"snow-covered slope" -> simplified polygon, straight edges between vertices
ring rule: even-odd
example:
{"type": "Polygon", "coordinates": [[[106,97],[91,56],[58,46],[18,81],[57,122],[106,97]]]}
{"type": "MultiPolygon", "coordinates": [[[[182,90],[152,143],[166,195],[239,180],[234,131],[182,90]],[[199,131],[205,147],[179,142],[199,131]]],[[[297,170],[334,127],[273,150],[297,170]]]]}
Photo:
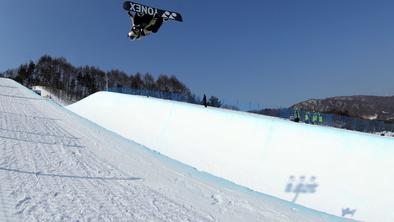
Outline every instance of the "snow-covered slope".
{"type": "Polygon", "coordinates": [[[165,221],[304,221],[308,222],[327,221],[346,221],[339,218],[313,211],[267,196],[239,190],[228,184],[221,184],[210,177],[184,165],[160,155],[98,126],[53,103],[42,98],[12,80],[0,78],[0,221],[165,221]]]}
{"type": "Polygon", "coordinates": [[[394,139],[338,129],[302,124],[265,116],[225,110],[138,96],[125,95],[105,92],[99,92],[67,108],[106,128],[184,163],[254,190],[288,200],[294,199],[302,205],[332,214],[349,216],[355,208],[354,218],[367,221],[394,222],[394,213],[389,206],[394,206],[394,139]],[[297,189],[301,195],[295,197],[297,189]]]}
{"type": "Polygon", "coordinates": [[[38,92],[40,92],[41,96],[45,98],[50,99],[54,102],[63,106],[66,106],[71,104],[72,102],[65,99],[66,96],[64,96],[66,94],[60,94],[60,93],[64,92],[60,90],[59,89],[58,94],[63,95],[63,97],[64,98],[60,98],[55,94],[49,91],[46,87],[40,86],[33,86],[32,88],[33,92],[35,90],[38,92]]]}

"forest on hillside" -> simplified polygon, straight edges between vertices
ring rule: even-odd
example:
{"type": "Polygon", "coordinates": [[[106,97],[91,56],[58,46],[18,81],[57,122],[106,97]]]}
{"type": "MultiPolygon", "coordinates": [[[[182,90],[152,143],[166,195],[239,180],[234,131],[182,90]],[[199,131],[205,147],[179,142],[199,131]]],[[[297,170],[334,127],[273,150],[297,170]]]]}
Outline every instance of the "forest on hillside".
{"type": "MultiPolygon", "coordinates": [[[[154,91],[158,91],[177,94],[187,98],[187,102],[199,104],[201,101],[200,97],[194,95],[188,87],[174,76],[160,75],[156,78],[150,73],[140,74],[142,73],[129,74],[123,71],[116,69],[108,71],[104,71],[97,67],[91,66],[85,66],[77,67],[68,62],[64,57],[55,58],[48,55],[44,55],[35,62],[31,61],[25,64],[21,64],[18,68],[7,70],[1,74],[4,77],[13,79],[27,87],[38,86],[42,86],[56,94],[61,93],[66,100],[73,102],[77,101],[89,95],[99,91],[108,90],[108,88],[128,88],[140,90],[154,91]]],[[[218,107],[222,106],[220,101],[217,97],[213,96],[209,98],[209,105],[218,107]]]]}

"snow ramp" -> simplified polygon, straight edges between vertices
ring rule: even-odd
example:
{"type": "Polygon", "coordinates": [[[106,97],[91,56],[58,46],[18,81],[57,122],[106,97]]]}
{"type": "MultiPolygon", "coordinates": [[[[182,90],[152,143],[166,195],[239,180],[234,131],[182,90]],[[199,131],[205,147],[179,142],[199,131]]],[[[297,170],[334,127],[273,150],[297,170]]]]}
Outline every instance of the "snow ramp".
{"type": "Polygon", "coordinates": [[[223,178],[250,189],[300,204],[304,206],[335,215],[366,221],[394,222],[394,211],[390,210],[394,203],[394,139],[390,138],[339,129],[296,123],[277,118],[209,107],[145,97],[105,92],[98,92],[67,108],[72,111],[120,135],[150,148],[167,156],[219,177],[223,178]]]}
{"type": "Polygon", "coordinates": [[[307,222],[349,221],[286,202],[266,195],[257,195],[252,192],[242,192],[214,181],[207,175],[201,173],[192,168],[163,156],[101,127],[36,94],[12,80],[0,78],[0,221],[8,222],[19,221],[38,221],[42,222],[65,221],[139,221],[143,222],[184,221],[203,222],[230,221],[262,221],[285,222],[296,221],[307,222]]]}

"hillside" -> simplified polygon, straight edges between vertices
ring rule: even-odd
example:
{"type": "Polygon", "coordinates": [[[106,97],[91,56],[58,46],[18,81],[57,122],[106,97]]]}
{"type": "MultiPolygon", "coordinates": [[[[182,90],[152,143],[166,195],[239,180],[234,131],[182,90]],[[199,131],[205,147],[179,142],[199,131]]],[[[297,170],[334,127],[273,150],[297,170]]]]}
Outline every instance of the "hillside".
{"type": "Polygon", "coordinates": [[[369,96],[359,95],[357,96],[346,96],[334,97],[323,99],[312,99],[293,105],[292,108],[298,108],[304,110],[316,111],[324,113],[338,114],[358,118],[372,120],[380,120],[392,122],[394,121],[394,96],[369,96]]]}
{"type": "Polygon", "coordinates": [[[154,152],[134,142],[123,138],[44,99],[12,80],[0,78],[0,142],[0,221],[159,221],[194,221],[198,222],[229,221],[267,221],[286,222],[295,221],[312,222],[349,221],[317,212],[270,197],[225,186],[192,168],[154,152]]]}
{"type": "Polygon", "coordinates": [[[173,75],[160,74],[156,79],[151,73],[140,74],[139,72],[132,74],[119,70],[115,69],[108,71],[104,71],[98,67],[85,65],[79,67],[75,66],[62,57],[56,58],[48,55],[44,55],[35,62],[31,61],[25,64],[22,64],[17,68],[4,71],[0,76],[13,79],[23,85],[30,88],[34,86],[43,86],[48,91],[62,99],[68,101],[75,102],[85,97],[98,91],[106,90],[112,88],[131,88],[137,90],[142,90],[157,91],[169,93],[175,93],[183,96],[192,102],[199,103],[200,99],[193,95],[188,87],[173,75]]]}
{"type": "Polygon", "coordinates": [[[259,192],[297,203],[310,208],[335,215],[341,216],[341,209],[347,207],[358,210],[353,218],[363,221],[393,221],[394,215],[386,211],[382,217],[381,209],[394,204],[392,178],[385,176],[387,169],[394,168],[394,139],[375,135],[321,126],[294,123],[283,119],[217,108],[146,97],[106,92],[98,92],[66,108],[118,134],[151,148],[160,153],[214,175],[259,192]],[[294,193],[292,181],[306,181],[311,190],[307,189],[297,199],[294,193]]]}

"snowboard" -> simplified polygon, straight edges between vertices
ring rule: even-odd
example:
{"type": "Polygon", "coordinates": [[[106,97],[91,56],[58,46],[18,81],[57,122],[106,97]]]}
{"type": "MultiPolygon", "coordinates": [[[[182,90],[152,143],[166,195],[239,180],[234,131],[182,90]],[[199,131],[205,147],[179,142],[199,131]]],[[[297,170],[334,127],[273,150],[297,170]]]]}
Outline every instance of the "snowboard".
{"type": "Polygon", "coordinates": [[[173,20],[181,22],[183,21],[182,15],[180,13],[174,12],[168,10],[164,10],[144,5],[135,2],[129,1],[125,1],[123,4],[123,8],[128,11],[131,11],[136,13],[147,14],[153,16],[157,18],[162,18],[165,20],[173,20]]]}

